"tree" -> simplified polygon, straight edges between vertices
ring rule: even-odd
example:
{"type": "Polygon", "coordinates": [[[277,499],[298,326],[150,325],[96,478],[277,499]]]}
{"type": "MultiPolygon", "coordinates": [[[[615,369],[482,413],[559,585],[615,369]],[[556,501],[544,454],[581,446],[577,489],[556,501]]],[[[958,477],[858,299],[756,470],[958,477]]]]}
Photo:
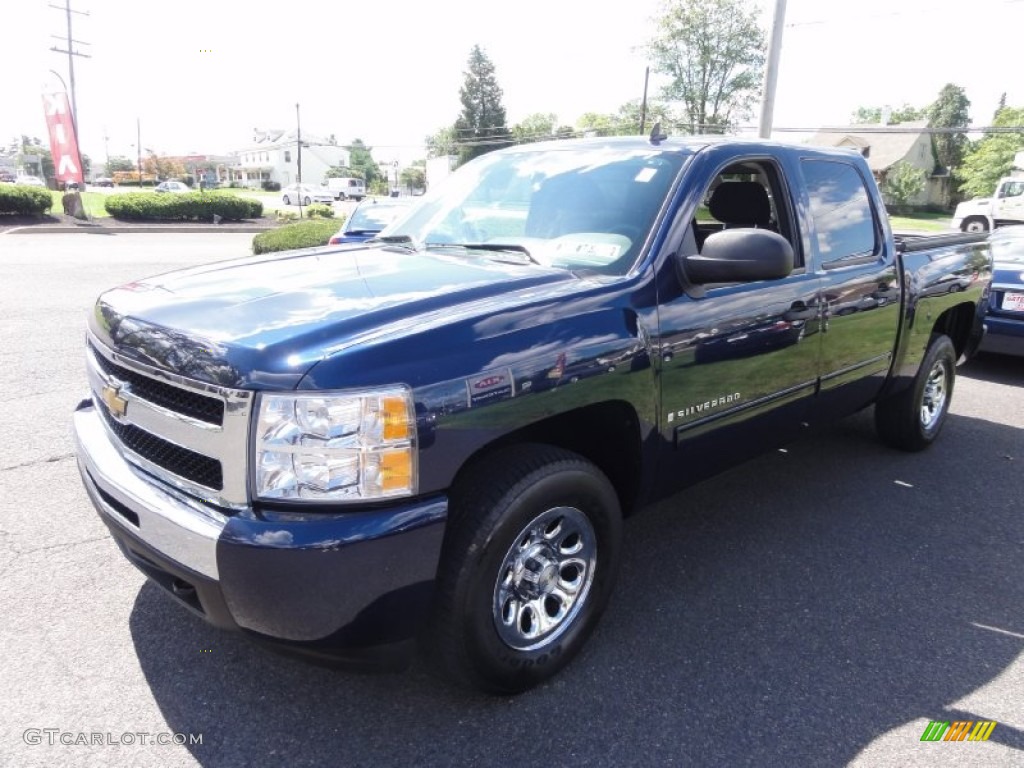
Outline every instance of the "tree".
{"type": "Polygon", "coordinates": [[[903,208],[909,205],[924,189],[927,177],[925,171],[901,160],[890,168],[886,174],[881,189],[886,205],[895,209],[903,208]]]}
{"type": "Polygon", "coordinates": [[[425,172],[423,168],[414,166],[410,166],[402,170],[400,174],[400,184],[409,190],[420,190],[425,189],[425,172]]]}
{"type": "Polygon", "coordinates": [[[658,32],[646,46],[655,71],[671,77],[671,82],[661,90],[665,100],[682,102],[686,122],[691,132],[722,133],[737,120],[748,116],[759,98],[766,47],[764,33],[759,22],[759,10],[740,0],[666,0],[664,14],[658,21],[658,32]]]}
{"type": "Polygon", "coordinates": [[[432,135],[427,137],[425,141],[428,157],[432,158],[452,155],[456,155],[455,138],[455,130],[453,126],[446,126],[439,129],[432,135]]]}
{"type": "Polygon", "coordinates": [[[553,113],[534,113],[527,116],[521,121],[512,127],[512,135],[516,143],[523,143],[544,140],[553,138],[555,134],[555,124],[557,120],[557,115],[553,113]]]}
{"type": "MultiPolygon", "coordinates": [[[[917,108],[905,103],[900,107],[891,110],[886,124],[891,125],[919,121],[927,119],[930,107],[917,108]]],[[[884,107],[868,107],[860,106],[851,117],[851,122],[855,124],[881,124],[884,107]]]]}
{"type": "Polygon", "coordinates": [[[460,164],[511,143],[511,137],[506,124],[506,112],[502,102],[503,93],[496,79],[494,65],[478,45],[474,45],[469,58],[464,82],[460,90],[461,112],[454,126],[460,164]]]}
{"type": "Polygon", "coordinates": [[[360,170],[353,170],[352,168],[345,166],[332,166],[324,173],[324,179],[337,178],[363,178],[362,171],[360,170]]]}
{"type": "Polygon", "coordinates": [[[362,172],[358,174],[352,174],[353,177],[362,177],[368,187],[381,179],[381,173],[371,153],[372,148],[366,146],[361,139],[356,138],[348,145],[349,157],[349,170],[362,172]]]}
{"type": "Polygon", "coordinates": [[[158,179],[171,179],[184,177],[186,173],[184,166],[178,161],[167,157],[161,157],[152,152],[148,157],[143,160],[143,169],[144,173],[154,174],[158,179]]]}
{"type": "MultiPolygon", "coordinates": [[[[968,197],[984,197],[992,194],[999,179],[1009,174],[1013,166],[1014,153],[1024,150],[1024,132],[1008,132],[1006,133],[991,133],[969,147],[962,164],[955,172],[955,176],[961,181],[960,192],[968,197]]],[[[993,127],[1013,127],[1024,126],[1024,108],[1003,107],[994,118],[993,127]]]]}
{"type": "MultiPolygon", "coordinates": [[[[642,107],[640,99],[634,99],[619,106],[617,117],[618,127],[621,135],[639,135],[641,131],[641,113],[642,107]]],[[[643,130],[647,134],[656,122],[661,122],[665,130],[676,121],[670,110],[669,105],[656,100],[648,100],[643,130]]]]}
{"type": "Polygon", "coordinates": [[[123,156],[111,156],[105,166],[105,172],[108,176],[112,176],[114,172],[121,171],[130,171],[135,170],[135,163],[128,158],[123,156]]]}
{"type": "MultiPolygon", "coordinates": [[[[928,109],[929,128],[967,128],[970,123],[969,111],[970,103],[963,88],[950,83],[942,88],[936,100],[928,109]]],[[[933,144],[938,163],[950,169],[958,167],[962,162],[969,139],[964,131],[954,133],[933,133],[933,144]]]]}

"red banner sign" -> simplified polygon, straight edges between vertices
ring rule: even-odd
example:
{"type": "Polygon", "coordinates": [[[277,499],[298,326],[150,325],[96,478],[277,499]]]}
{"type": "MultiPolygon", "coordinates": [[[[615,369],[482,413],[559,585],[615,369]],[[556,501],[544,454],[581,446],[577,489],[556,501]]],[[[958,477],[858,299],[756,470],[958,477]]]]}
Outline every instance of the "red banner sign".
{"type": "Polygon", "coordinates": [[[51,152],[57,180],[63,182],[77,182],[80,186],[84,182],[75,132],[66,92],[43,94],[44,108],[49,134],[51,152]]]}

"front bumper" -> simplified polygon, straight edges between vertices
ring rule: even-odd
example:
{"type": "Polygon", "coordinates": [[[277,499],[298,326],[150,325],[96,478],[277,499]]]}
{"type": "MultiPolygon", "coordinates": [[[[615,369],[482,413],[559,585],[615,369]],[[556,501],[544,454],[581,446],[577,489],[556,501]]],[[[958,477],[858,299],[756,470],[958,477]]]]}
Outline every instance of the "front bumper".
{"type": "Polygon", "coordinates": [[[151,477],[125,461],[90,400],[83,401],[74,412],[74,427],[80,472],[89,497],[126,557],[177,601],[217,626],[239,630],[283,646],[320,655],[345,658],[371,655],[374,648],[398,646],[413,638],[428,611],[447,515],[447,500],[443,497],[342,514],[275,515],[249,509],[229,515],[151,477]]]}

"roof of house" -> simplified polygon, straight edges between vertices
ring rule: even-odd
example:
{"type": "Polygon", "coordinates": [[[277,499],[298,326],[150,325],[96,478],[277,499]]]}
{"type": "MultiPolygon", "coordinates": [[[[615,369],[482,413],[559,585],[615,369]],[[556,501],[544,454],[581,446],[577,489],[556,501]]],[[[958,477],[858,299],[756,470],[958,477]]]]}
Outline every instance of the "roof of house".
{"type": "Polygon", "coordinates": [[[859,149],[865,154],[870,169],[875,172],[884,171],[905,158],[927,127],[927,121],[912,121],[889,126],[877,124],[863,124],[846,126],[824,127],[805,143],[817,146],[834,147],[847,146],[859,149]]]}

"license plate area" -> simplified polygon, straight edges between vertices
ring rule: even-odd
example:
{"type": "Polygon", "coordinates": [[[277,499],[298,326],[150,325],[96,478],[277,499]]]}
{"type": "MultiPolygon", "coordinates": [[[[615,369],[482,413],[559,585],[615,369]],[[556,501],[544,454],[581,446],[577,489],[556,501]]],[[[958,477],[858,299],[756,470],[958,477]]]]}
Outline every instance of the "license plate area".
{"type": "Polygon", "coordinates": [[[1004,292],[1000,308],[1005,311],[1024,312],[1024,293],[1012,292],[1004,292]]]}

